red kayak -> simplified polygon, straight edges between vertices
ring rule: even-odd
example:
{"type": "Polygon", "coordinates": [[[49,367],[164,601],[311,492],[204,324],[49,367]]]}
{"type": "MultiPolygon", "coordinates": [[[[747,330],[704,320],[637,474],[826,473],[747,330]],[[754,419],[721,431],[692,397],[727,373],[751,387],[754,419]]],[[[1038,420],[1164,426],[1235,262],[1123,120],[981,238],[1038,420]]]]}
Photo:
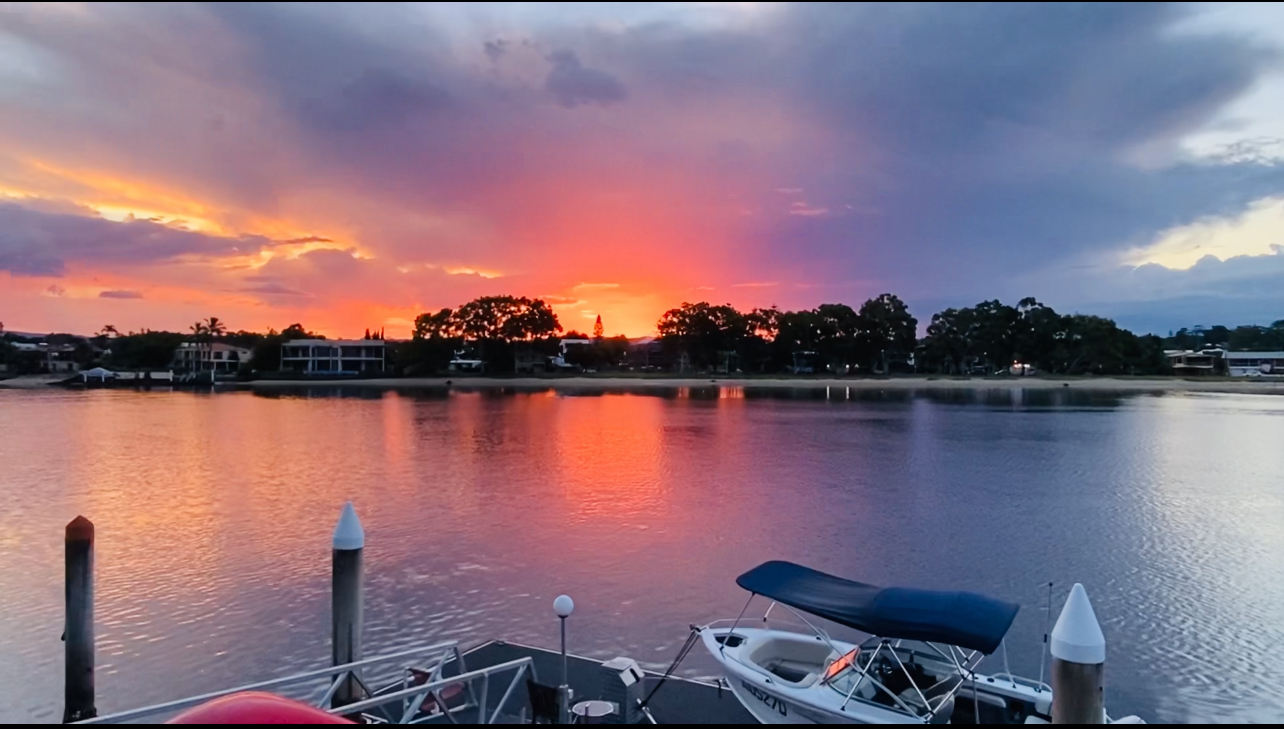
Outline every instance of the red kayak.
{"type": "Polygon", "coordinates": [[[317,708],[276,695],[257,692],[244,692],[215,699],[189,710],[170,720],[166,724],[350,724],[355,723],[342,717],[329,714],[317,708]]]}

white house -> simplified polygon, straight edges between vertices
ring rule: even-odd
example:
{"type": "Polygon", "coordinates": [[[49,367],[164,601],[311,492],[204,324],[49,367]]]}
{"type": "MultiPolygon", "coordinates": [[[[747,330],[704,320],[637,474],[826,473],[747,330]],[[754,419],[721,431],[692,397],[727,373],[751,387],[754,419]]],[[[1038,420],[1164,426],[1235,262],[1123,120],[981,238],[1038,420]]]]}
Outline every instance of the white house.
{"type": "Polygon", "coordinates": [[[318,373],[351,373],[380,372],[386,369],[386,342],[382,340],[345,340],[302,339],[289,341],[282,346],[281,369],[309,374],[318,373]]]}
{"type": "Polygon", "coordinates": [[[1215,375],[1219,372],[1219,361],[1225,353],[1219,349],[1209,349],[1201,351],[1181,350],[1171,350],[1165,351],[1165,356],[1174,374],[1189,376],[1190,375],[1202,376],[1215,375]]]}
{"type": "Polygon", "coordinates": [[[241,365],[249,363],[252,357],[252,350],[221,342],[195,343],[188,342],[180,345],[174,354],[173,367],[178,370],[192,372],[212,371],[222,373],[236,373],[241,365]]]}
{"type": "Polygon", "coordinates": [[[562,369],[572,367],[566,360],[566,356],[572,347],[576,347],[589,346],[593,345],[595,340],[590,339],[570,338],[571,339],[562,338],[559,344],[559,354],[549,360],[550,365],[558,369],[562,369]]]}
{"type": "Polygon", "coordinates": [[[1267,375],[1284,376],[1284,351],[1264,352],[1244,352],[1226,351],[1223,356],[1227,373],[1231,376],[1260,376],[1267,375]]]}
{"type": "Polygon", "coordinates": [[[50,344],[46,342],[32,343],[15,342],[11,344],[20,352],[36,352],[43,355],[43,368],[50,373],[76,373],[79,369],[79,364],[74,360],[76,346],[72,344],[50,344]]]}

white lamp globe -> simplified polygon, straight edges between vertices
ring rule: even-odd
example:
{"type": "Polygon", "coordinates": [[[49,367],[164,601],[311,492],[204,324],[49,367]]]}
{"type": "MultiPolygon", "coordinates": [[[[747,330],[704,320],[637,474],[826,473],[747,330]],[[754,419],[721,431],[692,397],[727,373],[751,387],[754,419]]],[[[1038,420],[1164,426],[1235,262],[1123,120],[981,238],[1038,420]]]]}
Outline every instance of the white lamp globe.
{"type": "Polygon", "coordinates": [[[558,596],[553,603],[553,607],[556,614],[561,618],[566,618],[570,616],[574,609],[574,603],[570,596],[564,594],[558,596]]]}

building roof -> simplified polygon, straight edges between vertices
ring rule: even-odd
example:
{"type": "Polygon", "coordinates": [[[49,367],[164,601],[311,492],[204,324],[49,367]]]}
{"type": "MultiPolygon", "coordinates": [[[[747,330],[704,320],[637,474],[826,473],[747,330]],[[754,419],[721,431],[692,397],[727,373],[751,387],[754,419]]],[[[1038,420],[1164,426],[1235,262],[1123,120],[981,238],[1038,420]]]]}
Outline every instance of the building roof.
{"type": "Polygon", "coordinates": [[[239,346],[225,342],[209,342],[205,343],[187,342],[182,342],[179,346],[180,349],[219,349],[222,351],[233,349],[241,351],[250,351],[250,348],[239,346]]]}
{"type": "Polygon", "coordinates": [[[1284,351],[1235,351],[1231,352],[1226,352],[1223,356],[1227,359],[1284,359],[1284,351]]]}
{"type": "Polygon", "coordinates": [[[296,339],[285,341],[285,345],[306,346],[385,346],[386,340],[368,339],[356,339],[352,340],[340,339],[296,339]]]}

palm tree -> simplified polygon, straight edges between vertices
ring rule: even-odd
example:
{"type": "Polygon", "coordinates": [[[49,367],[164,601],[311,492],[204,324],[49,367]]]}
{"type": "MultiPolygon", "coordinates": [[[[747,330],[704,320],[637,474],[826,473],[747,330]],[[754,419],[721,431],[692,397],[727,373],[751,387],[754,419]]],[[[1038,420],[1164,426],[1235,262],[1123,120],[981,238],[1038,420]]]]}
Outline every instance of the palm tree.
{"type": "Polygon", "coordinates": [[[214,360],[212,350],[213,341],[226,334],[226,324],[217,317],[211,316],[204,320],[196,322],[191,328],[199,345],[198,354],[199,359],[198,370],[204,370],[207,363],[212,371],[214,368],[214,360]]]}
{"type": "Polygon", "coordinates": [[[109,324],[103,326],[99,333],[101,335],[105,337],[114,336],[119,336],[119,332],[114,325],[109,324]]]}
{"type": "Polygon", "coordinates": [[[204,369],[205,359],[205,345],[209,342],[211,334],[209,329],[205,321],[198,321],[191,325],[190,329],[193,335],[193,339],[197,346],[195,368],[196,372],[204,369]]]}
{"type": "Polygon", "coordinates": [[[212,338],[218,338],[226,333],[226,325],[217,317],[209,317],[203,324],[206,333],[212,338]]]}

